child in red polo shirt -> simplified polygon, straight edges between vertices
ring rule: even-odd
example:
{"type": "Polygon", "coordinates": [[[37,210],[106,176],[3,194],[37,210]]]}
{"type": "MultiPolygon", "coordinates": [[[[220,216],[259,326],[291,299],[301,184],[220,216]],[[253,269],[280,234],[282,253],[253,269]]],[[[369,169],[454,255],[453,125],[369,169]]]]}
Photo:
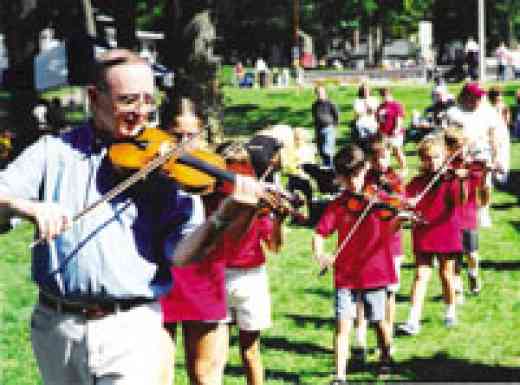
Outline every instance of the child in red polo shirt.
{"type": "MultiPolygon", "coordinates": [[[[282,223],[284,215],[262,210],[252,216],[245,234],[238,241],[234,235],[228,232],[224,234],[222,239],[217,245],[216,253],[226,262],[226,269],[225,278],[227,301],[227,323],[235,322],[239,329],[239,345],[248,385],[264,384],[264,373],[260,351],[260,332],[271,326],[271,304],[264,248],[277,253],[282,246],[282,223]]],[[[223,155],[229,168],[238,172],[254,173],[248,154],[244,147],[236,142],[227,142],[219,146],[217,152],[223,155]]],[[[227,350],[221,351],[222,365],[223,370],[227,359],[227,350]]],[[[224,345],[228,347],[229,341],[223,341],[224,345]]]]}
{"type": "MultiPolygon", "coordinates": [[[[466,160],[463,151],[460,156],[456,157],[450,166],[453,171],[460,179],[464,185],[465,199],[460,208],[461,212],[461,224],[463,253],[467,256],[469,288],[473,294],[478,294],[480,290],[480,280],[478,274],[479,261],[478,254],[478,208],[488,204],[490,195],[489,188],[486,184],[486,171],[485,166],[479,162],[469,161],[466,160]]],[[[464,135],[460,129],[454,127],[445,129],[445,135],[446,149],[448,156],[460,152],[465,143],[464,135]]],[[[462,266],[462,257],[457,262],[455,268],[455,287],[457,294],[457,303],[463,303],[463,287],[462,280],[460,275],[462,266]]]]}
{"type": "Polygon", "coordinates": [[[342,194],[329,204],[316,227],[313,242],[314,256],[322,268],[333,263],[336,294],[335,308],[336,316],[335,347],[336,379],[331,383],[336,384],[346,383],[346,372],[349,353],[349,336],[353,320],[356,316],[356,302],[363,301],[366,318],[375,324],[381,354],[380,361],[380,369],[382,373],[388,371],[391,360],[390,350],[391,342],[391,334],[385,319],[386,287],[397,282],[394,262],[390,246],[392,234],[390,227],[382,223],[375,210],[371,210],[362,221],[350,240],[343,248],[335,261],[324,255],[324,238],[338,231],[338,246],[343,241],[360,216],[362,210],[355,209],[363,188],[368,165],[362,150],[354,145],[348,145],[339,151],[333,159],[338,180],[345,189],[342,194]]]}
{"type": "Polygon", "coordinates": [[[455,258],[462,253],[462,239],[460,229],[460,219],[461,189],[459,180],[450,173],[445,172],[428,192],[418,202],[418,198],[428,184],[443,167],[445,160],[445,151],[443,139],[435,137],[423,140],[418,149],[420,159],[422,163],[422,172],[411,180],[406,189],[406,193],[409,198],[410,203],[422,217],[423,221],[414,224],[412,230],[413,251],[415,255],[416,269],[416,274],[412,287],[412,304],[408,321],[399,328],[402,332],[411,335],[419,334],[421,315],[428,282],[431,276],[433,258],[437,257],[440,264],[439,272],[443,289],[443,293],[446,309],[444,321],[447,328],[456,325],[455,298],[455,292],[453,282],[455,258]]]}

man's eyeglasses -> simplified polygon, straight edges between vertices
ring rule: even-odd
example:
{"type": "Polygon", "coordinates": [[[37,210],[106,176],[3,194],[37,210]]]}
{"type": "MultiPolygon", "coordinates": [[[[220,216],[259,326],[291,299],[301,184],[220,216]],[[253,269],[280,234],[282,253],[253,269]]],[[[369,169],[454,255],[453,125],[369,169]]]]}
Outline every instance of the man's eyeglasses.
{"type": "Polygon", "coordinates": [[[144,107],[149,110],[152,110],[156,108],[154,96],[152,94],[144,93],[136,93],[134,94],[122,94],[114,96],[114,102],[119,111],[124,112],[134,112],[139,107],[144,107]]]}
{"type": "Polygon", "coordinates": [[[199,133],[191,132],[174,132],[170,134],[180,143],[184,141],[190,140],[197,136],[198,134],[199,133]]]}

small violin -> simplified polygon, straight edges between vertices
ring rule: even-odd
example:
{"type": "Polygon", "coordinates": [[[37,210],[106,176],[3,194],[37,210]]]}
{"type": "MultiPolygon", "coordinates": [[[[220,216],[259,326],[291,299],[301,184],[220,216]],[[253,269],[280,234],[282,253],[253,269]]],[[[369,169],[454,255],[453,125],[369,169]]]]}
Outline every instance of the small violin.
{"type": "Polygon", "coordinates": [[[394,219],[404,208],[404,202],[396,194],[384,194],[377,191],[374,185],[369,184],[364,187],[362,194],[350,192],[345,203],[348,210],[353,213],[359,213],[363,211],[371,200],[377,195],[375,204],[374,202],[371,209],[379,219],[386,221],[394,219]]]}
{"type": "MultiPolygon", "coordinates": [[[[258,207],[258,215],[266,215],[272,212],[276,213],[282,217],[289,216],[293,217],[298,223],[303,223],[308,219],[300,213],[295,208],[298,204],[298,198],[288,193],[282,191],[272,190],[274,191],[269,191],[268,198],[260,200],[258,207]]],[[[236,174],[251,176],[255,177],[255,171],[250,162],[244,161],[226,161],[228,170],[236,174]]],[[[233,191],[233,185],[228,181],[224,181],[215,190],[225,195],[230,195],[233,191]]]]}

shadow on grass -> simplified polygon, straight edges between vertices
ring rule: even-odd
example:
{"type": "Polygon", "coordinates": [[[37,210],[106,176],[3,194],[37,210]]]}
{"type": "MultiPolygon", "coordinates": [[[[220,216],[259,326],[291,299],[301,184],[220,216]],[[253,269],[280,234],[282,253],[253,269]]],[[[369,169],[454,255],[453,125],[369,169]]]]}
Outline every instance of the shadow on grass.
{"type": "Polygon", "coordinates": [[[228,107],[225,109],[225,113],[228,114],[239,114],[249,112],[259,108],[259,104],[243,104],[239,105],[236,105],[228,107]]]}
{"type": "Polygon", "coordinates": [[[240,135],[251,135],[258,130],[262,129],[271,124],[287,124],[293,127],[300,126],[308,126],[313,123],[310,114],[310,107],[307,109],[293,109],[288,107],[266,108],[253,108],[251,103],[245,105],[238,105],[229,107],[225,109],[225,131],[227,134],[240,135]],[[250,112],[254,113],[254,118],[243,115],[250,112]]]}
{"type": "MultiPolygon", "coordinates": [[[[325,354],[332,354],[332,349],[326,348],[319,345],[313,343],[303,342],[298,342],[292,341],[284,337],[277,337],[261,336],[261,342],[262,348],[267,349],[274,350],[278,350],[286,352],[290,352],[302,355],[325,354]]],[[[230,339],[230,345],[236,345],[239,343],[238,336],[232,336],[230,339]]]]}
{"type": "Polygon", "coordinates": [[[395,368],[394,372],[403,376],[408,379],[416,381],[435,382],[502,382],[517,381],[520,377],[520,368],[487,365],[468,361],[468,360],[450,357],[444,352],[440,352],[430,358],[414,358],[398,363],[395,368]]]}
{"type": "MultiPolygon", "coordinates": [[[[498,261],[490,260],[482,260],[480,263],[480,267],[483,269],[487,269],[499,271],[513,271],[520,270],[520,261],[502,260],[498,261]]],[[[520,230],[520,222],[517,222],[517,229],[520,230]]]]}
{"type": "Polygon", "coordinates": [[[311,316],[292,314],[286,314],[285,316],[290,319],[294,321],[298,327],[304,327],[308,324],[312,324],[316,330],[323,327],[333,327],[335,323],[334,318],[330,317],[325,317],[311,316]]]}
{"type": "Polygon", "coordinates": [[[509,174],[509,176],[508,180],[506,184],[502,186],[497,184],[496,188],[501,191],[507,192],[513,195],[518,199],[517,206],[520,204],[520,170],[511,170],[509,174]]]}
{"type": "Polygon", "coordinates": [[[409,295],[396,294],[396,298],[395,299],[396,303],[409,303],[411,300],[411,296],[409,295]]]}
{"type": "MultiPolygon", "coordinates": [[[[297,374],[280,370],[270,369],[267,368],[265,371],[265,376],[267,380],[279,381],[283,381],[285,383],[293,385],[301,385],[301,377],[329,377],[331,372],[325,371],[321,372],[317,371],[304,371],[297,374]]],[[[236,377],[241,377],[245,376],[245,372],[243,367],[234,365],[228,365],[225,370],[225,375],[236,377]]]]}
{"type": "Polygon", "coordinates": [[[333,298],[333,290],[331,289],[317,288],[308,288],[304,289],[305,294],[310,294],[318,296],[326,299],[330,299],[333,298]]]}

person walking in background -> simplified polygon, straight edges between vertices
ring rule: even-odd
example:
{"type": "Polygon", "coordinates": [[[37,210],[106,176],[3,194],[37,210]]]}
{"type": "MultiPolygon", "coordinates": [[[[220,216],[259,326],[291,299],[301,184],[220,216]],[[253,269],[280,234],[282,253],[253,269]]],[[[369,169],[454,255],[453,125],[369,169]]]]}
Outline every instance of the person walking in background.
{"type": "Polygon", "coordinates": [[[490,104],[497,112],[499,117],[508,128],[511,123],[511,112],[509,108],[504,101],[501,89],[498,87],[491,87],[488,91],[488,100],[490,104]]]}
{"type": "Polygon", "coordinates": [[[497,63],[497,80],[501,81],[505,81],[507,76],[507,68],[509,63],[511,59],[511,55],[509,50],[503,41],[502,41],[495,51],[495,55],[497,63]]]}
{"type": "Polygon", "coordinates": [[[376,98],[370,95],[370,89],[367,83],[360,84],[358,91],[358,98],[354,100],[353,105],[354,115],[354,119],[352,127],[352,141],[357,144],[365,150],[367,150],[369,142],[377,133],[378,129],[378,124],[376,116],[376,111],[380,102],[376,98]]]}
{"type": "Polygon", "coordinates": [[[315,90],[316,100],[312,106],[312,115],[314,120],[315,130],[315,136],[319,154],[325,167],[331,167],[333,166],[332,162],[335,150],[336,128],[339,122],[339,113],[337,108],[329,99],[325,87],[320,85],[315,90]]]}
{"type": "Polygon", "coordinates": [[[379,123],[379,132],[392,149],[393,153],[396,157],[399,164],[400,170],[403,175],[406,173],[406,159],[403,151],[405,131],[403,121],[405,113],[403,105],[394,99],[392,94],[389,88],[384,87],[380,89],[380,95],[382,99],[382,103],[378,107],[376,115],[379,123]]]}
{"type": "Polygon", "coordinates": [[[468,66],[468,75],[471,80],[478,80],[479,52],[479,44],[475,41],[473,37],[470,37],[467,41],[465,47],[465,53],[466,63],[468,66]]]}

